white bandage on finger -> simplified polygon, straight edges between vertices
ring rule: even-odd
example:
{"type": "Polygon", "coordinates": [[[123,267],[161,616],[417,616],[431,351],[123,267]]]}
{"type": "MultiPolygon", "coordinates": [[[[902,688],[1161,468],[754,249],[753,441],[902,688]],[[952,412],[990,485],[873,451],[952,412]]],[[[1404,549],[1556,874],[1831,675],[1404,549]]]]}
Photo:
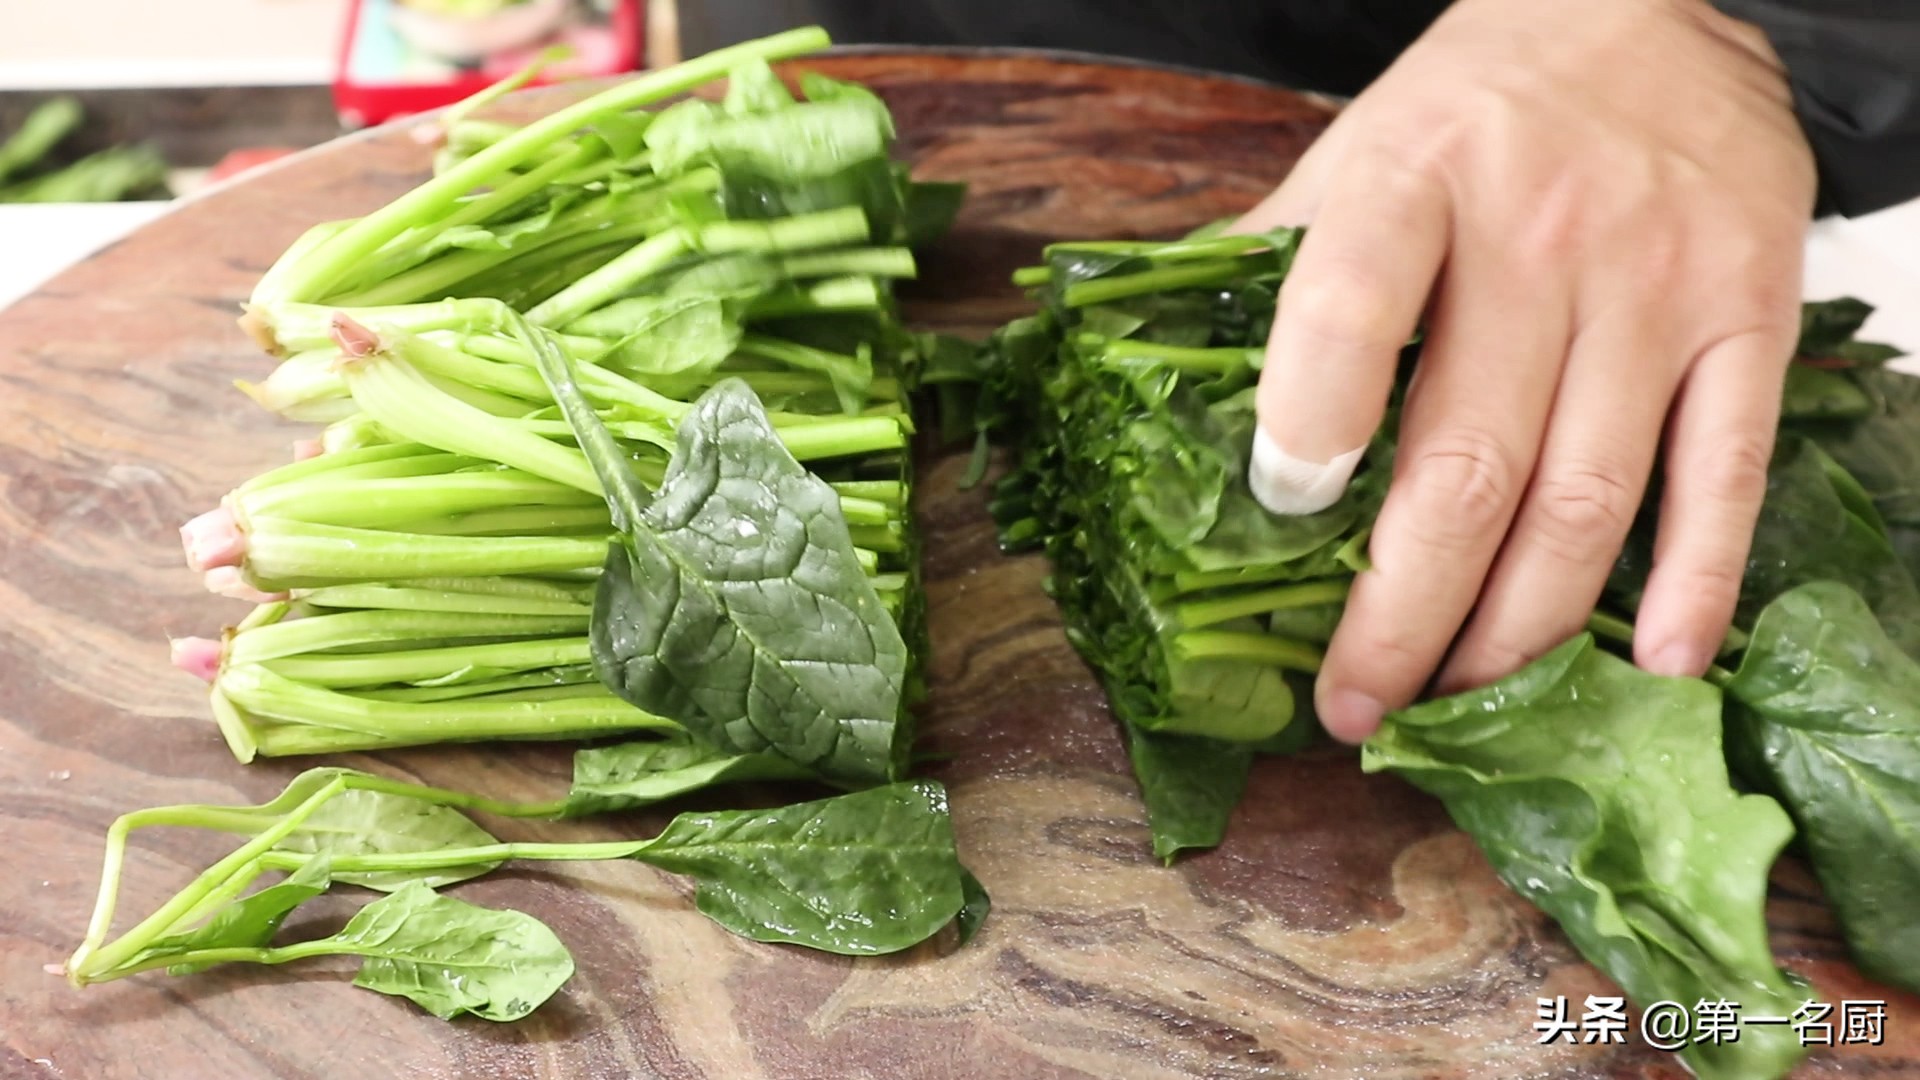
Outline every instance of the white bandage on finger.
{"type": "Polygon", "coordinates": [[[1249,485],[1257,501],[1271,514],[1293,516],[1316,513],[1332,506],[1342,497],[1366,447],[1341,454],[1324,464],[1305,461],[1287,454],[1263,428],[1256,429],[1249,471],[1249,485]]]}

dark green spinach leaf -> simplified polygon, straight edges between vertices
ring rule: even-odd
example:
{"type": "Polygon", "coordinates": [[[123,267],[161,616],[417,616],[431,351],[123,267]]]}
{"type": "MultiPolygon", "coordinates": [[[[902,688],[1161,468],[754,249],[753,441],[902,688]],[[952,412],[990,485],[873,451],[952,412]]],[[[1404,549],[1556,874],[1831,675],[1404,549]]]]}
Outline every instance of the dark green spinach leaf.
{"type": "Polygon", "coordinates": [[[682,814],[634,855],[647,863],[697,879],[697,908],[731,931],[754,940],[792,943],[846,955],[871,955],[896,951],[923,941],[963,914],[977,925],[983,898],[971,892],[956,852],[946,793],[936,782],[920,781],[883,786],[822,800],[773,809],[682,814]]]}
{"type": "Polygon", "coordinates": [[[597,592],[591,636],[596,673],[615,693],[644,710],[678,721],[698,738],[740,754],[770,751],[835,780],[872,783],[900,776],[911,739],[901,718],[908,656],[904,638],[858,561],[835,490],[798,464],[779,439],[749,386],[733,378],[708,389],[678,424],[676,453],[658,490],[649,496],[579,387],[570,362],[543,332],[525,331],[545,378],[603,485],[620,539],[612,546],[597,592]]]}
{"type": "MultiPolygon", "coordinates": [[[[1584,956],[1619,984],[1634,1002],[1727,1000],[1739,1003],[1742,1015],[1790,1016],[1808,996],[1778,968],[1769,950],[1764,910],[1769,869],[1794,831],[1786,813],[1770,797],[1734,793],[1721,755],[1720,694],[1707,682],[1654,677],[1599,649],[1583,634],[1491,687],[1415,706],[1391,715],[1362,751],[1366,772],[1392,771],[1441,799],[1454,821],[1474,838],[1504,882],[1554,918],[1584,956]]],[[[1806,1052],[1785,1028],[1746,1027],[1736,1043],[1690,1045],[1681,1055],[1706,1080],[1783,1076],[1806,1052]]]]}
{"type": "Polygon", "coordinates": [[[1726,690],[1734,700],[1729,715],[1729,745],[1741,770],[1778,796],[1800,825],[1813,865],[1862,971],[1892,985],[1920,993],[1920,665],[1891,641],[1859,595],[1838,583],[1816,582],[1782,594],[1760,614],[1741,665],[1726,690]]]}
{"type": "Polygon", "coordinates": [[[735,754],[680,734],[659,741],[626,743],[580,750],[575,753],[572,786],[565,805],[566,816],[585,816],[644,807],[721,784],[808,778],[811,771],[787,759],[770,753],[735,754]]]}
{"type": "Polygon", "coordinates": [[[487,909],[439,894],[417,880],[362,908],[338,935],[309,945],[308,950],[345,953],[365,958],[353,985],[409,999],[443,1020],[468,1013],[493,1021],[519,1020],[550,998],[572,975],[575,965],[567,949],[544,923],[519,911],[487,909]]]}

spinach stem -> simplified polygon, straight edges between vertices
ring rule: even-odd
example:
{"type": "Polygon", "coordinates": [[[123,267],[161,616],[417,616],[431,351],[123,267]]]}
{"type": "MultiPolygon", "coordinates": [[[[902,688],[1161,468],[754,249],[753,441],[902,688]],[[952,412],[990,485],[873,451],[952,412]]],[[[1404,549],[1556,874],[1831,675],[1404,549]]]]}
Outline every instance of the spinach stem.
{"type": "Polygon", "coordinates": [[[1196,261],[1129,274],[1085,280],[1067,286],[1063,294],[1063,304],[1069,308],[1077,308],[1145,294],[1224,284],[1244,273],[1243,263],[1233,259],[1196,261]]]}
{"type": "Polygon", "coordinates": [[[678,724],[642,711],[604,690],[591,696],[546,700],[461,699],[435,702],[390,701],[363,697],[297,682],[258,664],[231,665],[220,674],[219,688],[238,709],[270,723],[254,733],[261,752],[271,756],[295,752],[292,748],[316,744],[333,750],[402,747],[434,742],[506,739],[575,739],[610,733],[681,730],[678,724]]]}
{"type": "Polygon", "coordinates": [[[256,626],[234,634],[226,649],[230,663],[259,663],[312,652],[419,640],[424,638],[449,639],[527,638],[578,635],[586,632],[591,612],[554,615],[499,614],[482,611],[426,611],[402,609],[370,609],[332,612],[256,626]]]}
{"type": "Polygon", "coordinates": [[[831,44],[827,33],[811,26],[732,46],[635,78],[518,129],[441,174],[317,244],[272,283],[286,298],[320,301],[370,255],[411,226],[434,219],[474,189],[490,183],[532,155],[603,117],[661,100],[727,75],[736,66],[756,59],[778,60],[815,51],[831,44]]]}
{"type": "Polygon", "coordinates": [[[1222,659],[1243,660],[1306,673],[1317,673],[1324,656],[1321,650],[1307,643],[1266,633],[1200,630],[1181,633],[1172,640],[1172,652],[1181,659],[1222,659]]]}
{"type": "Polygon", "coordinates": [[[324,803],[346,788],[344,778],[334,777],[273,824],[206,870],[188,886],[148,917],[110,944],[101,944],[112,922],[127,834],[134,828],[150,824],[199,824],[181,811],[203,809],[184,807],[159,808],[121,816],[109,829],[100,896],[86,938],[67,964],[69,978],[77,987],[87,984],[89,974],[113,970],[155,938],[173,928],[184,914],[195,908],[201,899],[267,853],[324,803]]]}
{"type": "Polygon", "coordinates": [[[435,535],[333,526],[269,518],[251,523],[245,566],[258,585],[267,589],[424,577],[429,575],[486,577],[552,573],[596,569],[604,563],[608,539],[558,536],[479,537],[435,535]]]}
{"type": "Polygon", "coordinates": [[[317,687],[335,688],[421,682],[450,678],[467,669],[503,673],[592,663],[590,639],[584,637],[523,640],[354,655],[297,656],[268,661],[266,666],[279,675],[317,687]]]}
{"type": "Polygon", "coordinates": [[[1211,599],[1192,601],[1176,605],[1175,614],[1181,626],[1191,630],[1232,620],[1275,611],[1318,606],[1341,602],[1346,598],[1350,587],[1349,579],[1332,579],[1291,585],[1211,599]]]}
{"type": "MultiPolygon", "coordinates": [[[[330,856],[329,865],[338,873],[414,872],[516,860],[539,861],[598,861],[640,857],[655,841],[648,840],[571,843],[537,842],[499,842],[494,844],[416,852],[402,852],[360,855],[344,854],[330,856]]],[[[288,851],[268,851],[262,857],[263,864],[270,869],[289,871],[299,870],[313,855],[288,851]]]]}
{"type": "Polygon", "coordinates": [[[1082,346],[1097,346],[1102,361],[1146,360],[1162,362],[1185,373],[1216,376],[1261,369],[1264,358],[1263,350],[1256,348],[1205,348],[1169,345],[1125,339],[1103,339],[1095,335],[1083,335],[1082,346]]]}

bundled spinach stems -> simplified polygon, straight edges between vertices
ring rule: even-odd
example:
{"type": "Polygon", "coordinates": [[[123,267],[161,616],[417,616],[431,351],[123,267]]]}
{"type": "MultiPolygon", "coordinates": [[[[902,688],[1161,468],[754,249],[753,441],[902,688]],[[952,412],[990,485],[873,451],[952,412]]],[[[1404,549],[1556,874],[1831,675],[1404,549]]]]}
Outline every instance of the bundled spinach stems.
{"type": "Polygon", "coordinates": [[[580,751],[569,797],[526,806],[327,768],[307,773],[263,807],[166,807],[127,814],[111,830],[99,904],[84,943],[59,970],[78,986],[146,972],[341,954],[364,958],[357,984],[409,997],[437,1015],[517,1019],[551,995],[573,971],[563,944],[529,915],[481,910],[434,891],[514,859],[635,859],[697,878],[699,910],[739,935],[850,954],[898,951],[957,923],[964,941],[985,913],[986,894],[958,862],[943,790],[907,777],[924,646],[909,458],[910,400],[932,342],[907,333],[896,316],[892,282],[915,275],[914,246],[944,231],[958,205],[958,186],[914,182],[891,157],[892,118],[867,90],[807,73],[796,97],[769,64],[828,44],[811,28],[744,44],[640,76],[522,127],[473,117],[507,83],[448,113],[433,178],[366,217],[313,227],[258,281],[242,323],[278,364],[242,390],[284,418],[323,425],[290,462],[247,481],[181,531],[188,561],[211,589],[257,605],[219,638],[175,641],[175,664],[208,680],[216,724],[238,760],[479,740],[627,738],[580,751]],[[848,793],[779,810],[683,816],[651,840],[573,844],[500,843],[460,812],[560,818],[642,806],[710,786],[752,780],[810,780],[848,793]],[[127,834],[151,824],[218,829],[248,841],[131,929],[110,939],[127,834]],[[331,938],[273,945],[286,914],[336,883],[390,890],[331,938]],[[725,97],[648,108],[725,76],[725,97]]]}
{"type": "MultiPolygon", "coordinates": [[[[904,713],[923,649],[912,534],[909,401],[926,347],[897,321],[891,283],[916,272],[911,246],[942,231],[957,204],[951,186],[912,183],[888,155],[894,130],[884,104],[861,88],[808,74],[797,101],[766,63],[822,44],[816,31],[795,31],[645,75],[521,128],[453,115],[434,179],[363,219],[315,227],[262,277],[244,322],[280,363],[246,392],[285,417],[326,423],[304,459],[255,477],[182,530],[189,560],[213,589],[261,603],[223,639],[177,642],[176,661],[211,680],[213,710],[237,758],[373,749],[464,739],[555,738],[700,727],[719,732],[742,718],[713,701],[692,710],[667,693],[631,694],[633,652],[662,644],[616,640],[614,588],[603,575],[611,540],[635,529],[651,501],[687,556],[705,560],[705,586],[742,593],[799,536],[836,555],[787,602],[829,592],[850,611],[821,610],[779,634],[844,637],[884,610],[895,627],[860,644],[889,663],[887,716],[860,715],[864,760],[833,767],[854,778],[895,778],[911,734],[904,713]],[[711,491],[704,511],[681,502],[744,458],[784,512],[711,491]],[[652,114],[638,107],[729,75],[724,101],[689,100],[652,114]],[[756,429],[690,430],[706,405],[756,429]],[[703,515],[735,518],[702,535],[703,515]]],[[[795,742],[758,718],[731,738],[747,749],[795,742]]],[[[658,595],[664,578],[620,585],[634,598],[658,595]]],[[[808,765],[831,756],[811,745],[795,750],[808,765]]],[[[815,711],[828,718],[851,703],[826,701],[815,711]]],[[[804,654],[797,638],[768,647],[804,654]]]]}
{"type": "MultiPolygon", "coordinates": [[[[1394,713],[1362,750],[1364,769],[1393,771],[1439,797],[1507,883],[1558,921],[1578,948],[1643,1006],[1658,1000],[1739,1002],[1743,1015],[1791,1016],[1812,992],[1774,965],[1763,915],[1768,870],[1797,828],[1862,970],[1893,985],[1920,990],[1920,589],[1920,507],[1910,487],[1920,468],[1920,381],[1883,369],[1897,351],[1854,339],[1871,310],[1853,299],[1808,305],[1734,634],[1709,680],[1658,679],[1621,658],[1651,561],[1658,491],[1651,492],[1588,632],[1495,685],[1394,713]]],[[[1006,547],[1044,550],[1069,637],[1102,678],[1129,743],[1159,856],[1219,844],[1256,754],[1294,751],[1312,739],[1309,682],[1339,616],[1391,475],[1398,407],[1420,349],[1410,342],[1389,416],[1344,498],[1318,515],[1275,518],[1259,508],[1244,479],[1255,423],[1254,390],[1277,297],[1302,233],[1226,237],[1206,230],[1180,241],[1061,243],[1015,280],[1034,289],[1042,310],[1001,329],[979,356],[982,433],[1003,432],[1015,445],[1015,464],[992,498],[1006,547]]],[[[1751,1027],[1735,1043],[1689,1045],[1686,1061],[1707,1078],[1779,1077],[1805,1053],[1787,1028],[1751,1027]]]]}

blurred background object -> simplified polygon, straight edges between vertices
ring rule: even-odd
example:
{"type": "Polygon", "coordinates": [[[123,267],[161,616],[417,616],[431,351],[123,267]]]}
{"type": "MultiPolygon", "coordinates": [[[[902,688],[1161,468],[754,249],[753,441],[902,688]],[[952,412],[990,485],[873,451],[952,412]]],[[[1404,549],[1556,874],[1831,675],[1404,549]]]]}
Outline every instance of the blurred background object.
{"type": "Polygon", "coordinates": [[[365,126],[450,104],[518,71],[557,45],[566,55],[542,69],[534,84],[627,73],[645,66],[646,0],[346,0],[348,11],[345,36],[334,81],[335,105],[346,127],[365,126]]]}
{"type": "Polygon", "coordinates": [[[573,55],[545,70],[545,80],[615,74],[679,59],[676,0],[0,0],[0,198],[0,308],[59,271],[164,211],[172,197],[187,197],[362,126],[445,105],[489,84],[553,45],[566,45],[573,55]]]}
{"type": "Polygon", "coordinates": [[[77,100],[66,95],[41,101],[14,129],[0,129],[0,203],[94,203],[170,197],[167,162],[153,146],[145,143],[109,146],[77,158],[63,157],[62,145],[86,123],[85,110],[77,100]]]}

